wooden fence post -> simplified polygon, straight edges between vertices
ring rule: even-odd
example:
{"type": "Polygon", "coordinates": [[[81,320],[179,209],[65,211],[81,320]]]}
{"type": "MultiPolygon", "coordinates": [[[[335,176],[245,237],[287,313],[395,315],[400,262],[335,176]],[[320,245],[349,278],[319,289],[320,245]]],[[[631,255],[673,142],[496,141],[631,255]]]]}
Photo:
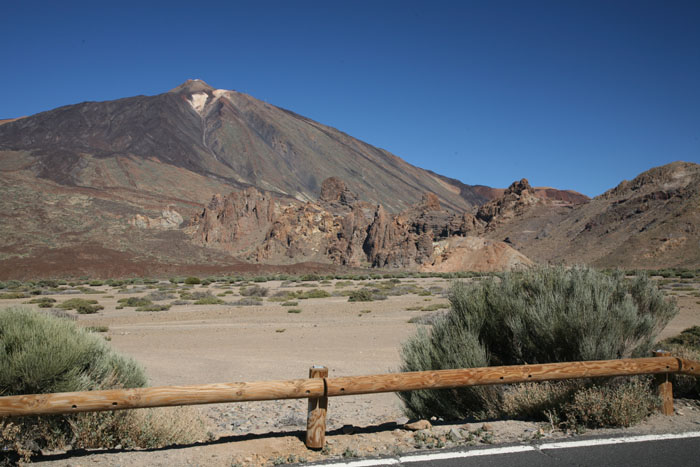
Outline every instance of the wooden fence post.
{"type": "MultiPolygon", "coordinates": [[[[661,406],[660,410],[662,414],[670,416],[674,414],[673,395],[672,384],[669,378],[669,373],[664,374],[659,374],[655,376],[656,387],[658,396],[661,398],[661,406]]],[[[653,352],[654,357],[670,357],[672,353],[662,350],[658,350],[653,352]]]]}
{"type": "MultiPolygon", "coordinates": [[[[308,448],[315,449],[322,449],[325,443],[326,421],[326,417],[328,401],[327,392],[322,397],[314,398],[309,398],[308,404],[307,430],[305,443],[308,448]]],[[[309,369],[309,378],[326,378],[328,375],[328,368],[321,366],[314,366],[309,369]]]]}

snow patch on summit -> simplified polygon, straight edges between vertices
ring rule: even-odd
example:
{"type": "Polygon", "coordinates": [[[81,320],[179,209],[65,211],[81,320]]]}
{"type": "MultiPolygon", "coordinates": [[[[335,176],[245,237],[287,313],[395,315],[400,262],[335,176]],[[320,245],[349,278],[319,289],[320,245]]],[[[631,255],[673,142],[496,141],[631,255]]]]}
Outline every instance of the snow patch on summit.
{"type": "Polygon", "coordinates": [[[201,92],[193,93],[188,101],[195,111],[201,115],[204,109],[208,97],[207,93],[201,92]]]}

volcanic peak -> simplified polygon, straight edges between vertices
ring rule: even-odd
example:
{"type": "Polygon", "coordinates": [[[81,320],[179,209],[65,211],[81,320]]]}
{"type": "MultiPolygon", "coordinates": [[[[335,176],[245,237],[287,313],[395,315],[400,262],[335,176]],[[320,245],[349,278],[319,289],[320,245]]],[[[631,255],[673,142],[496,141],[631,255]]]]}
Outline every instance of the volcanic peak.
{"type": "Polygon", "coordinates": [[[181,94],[190,94],[204,92],[208,93],[212,93],[216,90],[205,82],[199,79],[188,79],[187,81],[169,91],[170,93],[181,94]]]}

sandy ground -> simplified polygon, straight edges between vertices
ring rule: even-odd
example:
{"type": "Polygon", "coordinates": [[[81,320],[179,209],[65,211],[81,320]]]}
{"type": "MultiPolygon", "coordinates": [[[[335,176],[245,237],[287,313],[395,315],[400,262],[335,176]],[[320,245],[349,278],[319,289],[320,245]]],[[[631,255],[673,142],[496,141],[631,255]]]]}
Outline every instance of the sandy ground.
{"type": "MultiPolygon", "coordinates": [[[[81,326],[108,326],[109,330],[104,334],[114,348],[133,357],[145,366],[151,386],[303,378],[311,365],[326,365],[332,377],[381,373],[398,370],[400,345],[420,326],[408,323],[408,319],[427,312],[406,309],[448,302],[438,289],[447,290],[450,281],[435,278],[402,280],[426,289],[432,286],[436,292],[429,296],[413,294],[393,296],[381,301],[351,303],[343,296],[297,300],[300,313],[287,313],[288,306],[266,300],[259,306],[195,305],[174,306],[167,312],[137,312],[132,308],[117,309],[117,299],[144,295],[151,290],[138,287],[125,294],[106,286],[93,288],[100,294],[52,296],[60,301],[75,297],[96,299],[106,308],[97,314],[76,316],[81,326]]],[[[53,465],[203,465],[265,464],[317,459],[342,453],[387,454],[416,448],[412,432],[400,429],[403,422],[400,402],[394,394],[331,398],[328,413],[329,446],[324,454],[306,450],[302,444],[306,420],[306,400],[222,404],[200,407],[214,440],[192,446],[151,451],[112,451],[101,453],[53,453],[36,461],[53,465]]],[[[489,427],[494,434],[487,442],[520,441],[551,435],[541,424],[498,420],[489,427]]],[[[678,300],[680,313],[663,332],[662,337],[673,335],[690,326],[700,324],[700,299],[691,292],[672,292],[678,300]]],[[[683,417],[658,417],[635,429],[639,431],[699,429],[700,412],[690,401],[683,417]]],[[[319,288],[331,293],[361,287],[356,283],[347,287],[336,287],[334,283],[302,283],[304,287],[276,281],[258,284],[269,289],[270,295],[280,290],[304,290],[319,288]]],[[[238,300],[239,287],[224,288],[212,283],[208,286],[196,286],[193,290],[209,290],[215,294],[231,291],[223,300],[238,300]]],[[[435,433],[447,432],[455,426],[436,426],[435,433]]],[[[0,308],[19,300],[0,300],[0,308]]],[[[480,424],[466,428],[480,431],[480,424]]],[[[692,284],[698,292],[700,284],[692,284]]]]}

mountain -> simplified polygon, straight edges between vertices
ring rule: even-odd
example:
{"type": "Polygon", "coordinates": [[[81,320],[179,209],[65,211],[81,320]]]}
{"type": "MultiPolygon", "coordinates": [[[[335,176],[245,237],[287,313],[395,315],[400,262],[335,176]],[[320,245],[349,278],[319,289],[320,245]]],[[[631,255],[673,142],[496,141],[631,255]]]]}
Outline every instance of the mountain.
{"type": "Polygon", "coordinates": [[[472,209],[487,200],[464,185],[455,185],[425,170],[410,165],[398,157],[317,122],[234,91],[214,89],[200,80],[191,80],[166,93],[153,96],[139,96],[104,102],[84,102],[21,118],[0,120],[0,239],[0,277],[27,277],[56,274],[121,275],[183,270],[197,265],[215,268],[250,268],[239,260],[193,242],[179,224],[203,208],[214,195],[253,187],[283,198],[300,201],[317,201],[324,178],[341,176],[361,199],[396,213],[418,203],[426,190],[436,194],[445,207],[459,212],[472,209]]]}
{"type": "Polygon", "coordinates": [[[488,238],[505,240],[535,262],[574,264],[585,263],[600,267],[647,268],[678,267],[700,268],[700,165],[686,162],[675,162],[661,167],[653,168],[585,203],[563,206],[551,206],[534,200],[534,190],[515,184],[497,201],[491,201],[478,209],[477,218],[488,221],[485,234],[488,238]]]}
{"type": "MultiPolygon", "coordinates": [[[[169,170],[188,171],[238,190],[249,186],[305,201],[316,200],[321,181],[334,175],[347,181],[362,199],[385,206],[390,212],[397,212],[419,201],[424,191],[434,192],[448,208],[465,211],[486,200],[467,186],[456,186],[429,172],[411,165],[394,155],[351,137],[335,129],[241,93],[213,88],[199,80],[190,80],[168,92],[154,96],[140,96],[105,102],[89,102],[63,107],[0,125],[0,149],[4,157],[20,158],[28,164],[37,176],[63,185],[99,188],[128,187],[149,182],[150,177],[130,165],[136,164],[157,177],[159,168],[167,164],[169,170]]],[[[159,186],[164,195],[183,197],[183,193],[175,187],[159,186]]],[[[198,196],[184,198],[201,203],[207,201],[198,196]]]]}
{"type": "Polygon", "coordinates": [[[531,186],[523,179],[504,189],[470,185],[408,164],[398,157],[317,122],[235,91],[215,89],[200,80],[191,80],[163,94],[70,105],[23,118],[0,120],[0,279],[57,276],[111,276],[277,270],[332,270],[339,267],[399,267],[425,270],[500,269],[530,262],[585,263],[609,267],[700,266],[698,224],[698,165],[679,162],[651,170],[591,200],[576,192],[531,186]]]}

